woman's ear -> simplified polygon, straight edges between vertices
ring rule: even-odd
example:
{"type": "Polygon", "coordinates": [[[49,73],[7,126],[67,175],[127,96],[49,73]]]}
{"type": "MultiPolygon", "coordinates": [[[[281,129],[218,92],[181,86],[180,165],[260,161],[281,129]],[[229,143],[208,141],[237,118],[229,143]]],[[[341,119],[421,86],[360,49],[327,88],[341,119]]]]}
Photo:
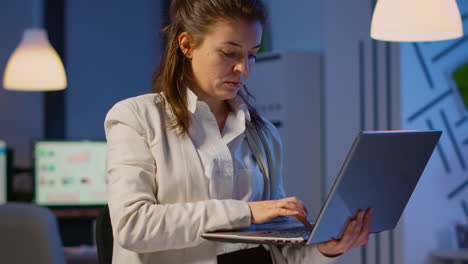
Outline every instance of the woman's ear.
{"type": "Polygon", "coordinates": [[[192,53],[194,45],[194,41],[192,36],[190,33],[186,32],[182,32],[178,37],[179,47],[183,54],[189,59],[193,58],[192,57],[192,53]]]}

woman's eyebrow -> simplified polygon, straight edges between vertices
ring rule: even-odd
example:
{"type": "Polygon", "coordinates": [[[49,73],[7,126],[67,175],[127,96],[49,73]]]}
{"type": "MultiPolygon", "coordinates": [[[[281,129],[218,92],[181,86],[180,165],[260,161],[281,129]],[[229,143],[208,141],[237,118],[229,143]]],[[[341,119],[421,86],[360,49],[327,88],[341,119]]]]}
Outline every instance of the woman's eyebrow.
{"type": "MultiPolygon", "coordinates": [[[[228,42],[224,42],[224,44],[228,44],[234,46],[242,48],[242,45],[239,44],[235,42],[229,41],[228,42]]],[[[261,44],[259,44],[255,46],[250,49],[255,49],[260,48],[261,44]]]]}

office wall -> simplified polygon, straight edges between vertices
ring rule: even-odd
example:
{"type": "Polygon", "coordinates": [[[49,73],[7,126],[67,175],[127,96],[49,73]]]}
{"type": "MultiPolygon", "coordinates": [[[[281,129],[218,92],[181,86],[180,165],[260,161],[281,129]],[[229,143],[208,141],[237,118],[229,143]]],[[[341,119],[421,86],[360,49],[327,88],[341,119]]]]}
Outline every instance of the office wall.
{"type": "MultiPolygon", "coordinates": [[[[30,153],[33,140],[41,138],[43,134],[42,97],[42,93],[38,92],[29,92],[7,91],[0,84],[0,138],[6,141],[8,146],[15,150],[15,158],[17,166],[29,166],[31,163],[31,157],[30,153]]],[[[3,83],[3,75],[6,65],[8,59],[21,40],[24,29],[33,26],[33,0],[16,0],[14,1],[0,1],[0,82],[3,83]]]]}
{"type": "Polygon", "coordinates": [[[66,44],[67,72],[69,83],[66,93],[66,123],[67,139],[104,139],[103,121],[106,113],[114,103],[123,99],[145,93],[150,91],[153,71],[159,60],[161,45],[159,33],[161,26],[161,11],[162,1],[145,0],[133,1],[118,0],[114,1],[103,1],[82,0],[78,1],[67,1],[66,12],[67,25],[66,44]]]}
{"type": "Polygon", "coordinates": [[[271,43],[272,50],[276,52],[281,51],[311,51],[315,52],[319,51],[323,51],[324,15],[323,9],[326,1],[320,0],[293,0],[288,2],[273,0],[267,0],[264,2],[268,5],[270,16],[270,25],[267,34],[271,43]]]}
{"type": "Polygon", "coordinates": [[[404,263],[430,263],[428,254],[430,250],[437,249],[456,248],[456,241],[454,231],[455,222],[466,224],[468,217],[468,192],[467,188],[468,162],[468,110],[460,104],[460,98],[453,85],[450,74],[458,66],[462,64],[468,64],[468,4],[467,0],[462,0],[457,2],[463,17],[465,32],[464,36],[458,39],[445,41],[420,43],[409,43],[401,45],[401,59],[402,121],[404,129],[438,129],[443,130],[443,135],[415,192],[412,197],[404,218],[404,242],[405,248],[404,263]]]}

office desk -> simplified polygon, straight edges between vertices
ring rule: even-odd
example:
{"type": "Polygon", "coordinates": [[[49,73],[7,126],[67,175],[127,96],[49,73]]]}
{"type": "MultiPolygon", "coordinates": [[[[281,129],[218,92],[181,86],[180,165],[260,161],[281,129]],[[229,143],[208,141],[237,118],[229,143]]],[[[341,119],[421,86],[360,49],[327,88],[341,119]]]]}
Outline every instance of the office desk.
{"type": "Polygon", "coordinates": [[[458,250],[435,250],[431,252],[431,263],[434,264],[449,264],[447,263],[454,264],[468,264],[468,249],[462,249],[458,250]]]}
{"type": "Polygon", "coordinates": [[[86,246],[82,247],[65,247],[64,250],[65,256],[67,263],[68,264],[98,264],[97,250],[96,247],[91,247],[86,246]]]}

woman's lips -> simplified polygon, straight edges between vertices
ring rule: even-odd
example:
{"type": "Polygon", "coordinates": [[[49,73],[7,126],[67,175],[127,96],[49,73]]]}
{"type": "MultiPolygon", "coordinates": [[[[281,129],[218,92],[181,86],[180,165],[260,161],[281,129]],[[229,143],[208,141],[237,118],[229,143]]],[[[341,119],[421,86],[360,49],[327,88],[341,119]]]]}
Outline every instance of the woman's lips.
{"type": "Polygon", "coordinates": [[[228,84],[239,89],[240,88],[242,87],[242,83],[240,82],[225,82],[228,84]]]}

